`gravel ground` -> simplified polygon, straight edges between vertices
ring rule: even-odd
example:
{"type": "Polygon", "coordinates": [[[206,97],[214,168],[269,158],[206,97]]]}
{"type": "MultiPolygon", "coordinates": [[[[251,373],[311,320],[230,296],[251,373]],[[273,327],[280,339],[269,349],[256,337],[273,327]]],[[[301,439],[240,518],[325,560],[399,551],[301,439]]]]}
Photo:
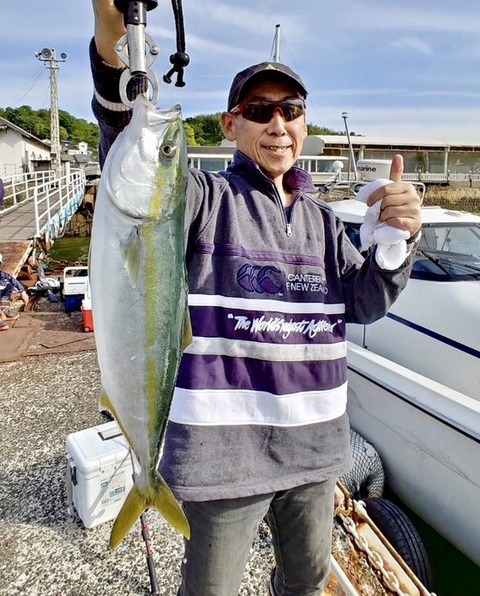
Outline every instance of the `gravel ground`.
{"type": "MultiPolygon", "coordinates": [[[[115,551],[110,551],[107,545],[112,522],[106,522],[92,529],[85,529],[80,521],[69,521],[65,480],[66,460],[65,440],[68,434],[105,422],[97,407],[99,391],[99,373],[94,350],[77,353],[51,354],[27,357],[19,361],[0,364],[1,389],[0,408],[0,594],[61,595],[102,595],[118,593],[125,595],[150,594],[150,583],[145,557],[144,545],[139,532],[132,531],[115,551]]],[[[171,596],[176,593],[182,547],[181,539],[155,511],[149,511],[146,515],[149,526],[160,594],[171,596]]],[[[242,596],[264,594],[268,572],[272,565],[270,545],[266,531],[261,529],[253,548],[251,557],[240,592],[242,596]]]]}
{"type": "MultiPolygon", "coordinates": [[[[40,302],[35,323],[37,331],[32,336],[26,354],[13,361],[0,363],[0,595],[65,596],[104,596],[117,593],[127,596],[151,594],[151,587],[139,523],[113,552],[107,548],[112,522],[108,521],[92,529],[86,529],[80,520],[71,518],[67,505],[65,440],[69,434],[106,422],[97,405],[100,389],[100,376],[92,334],[84,340],[78,340],[74,333],[83,330],[80,313],[65,314],[61,303],[40,302]],[[57,351],[63,344],[65,352],[38,353],[48,345],[57,351]]],[[[179,569],[182,553],[182,540],[156,511],[147,511],[146,517],[149,528],[160,596],[175,596],[179,582],[179,569]]],[[[252,550],[238,596],[267,596],[266,583],[273,561],[267,526],[261,525],[252,550]]],[[[358,592],[369,596],[385,594],[363,559],[355,553],[344,533],[335,525],[332,543],[333,551],[349,575],[368,588],[358,592]]],[[[343,595],[343,591],[333,579],[324,595],[343,595]]]]}

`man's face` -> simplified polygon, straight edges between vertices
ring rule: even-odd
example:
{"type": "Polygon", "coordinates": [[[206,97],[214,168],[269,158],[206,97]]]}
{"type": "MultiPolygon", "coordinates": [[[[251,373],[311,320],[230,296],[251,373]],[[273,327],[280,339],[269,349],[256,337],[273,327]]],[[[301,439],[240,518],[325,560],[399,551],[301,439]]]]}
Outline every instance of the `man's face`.
{"type": "MultiPolygon", "coordinates": [[[[222,126],[227,140],[236,141],[237,148],[257,163],[264,173],[273,180],[283,176],[295,163],[301,151],[303,142],[307,135],[307,128],[304,114],[288,123],[284,118],[280,110],[276,110],[268,123],[263,124],[250,121],[246,119],[240,114],[222,113],[222,126]]],[[[297,89],[286,81],[278,80],[270,80],[254,84],[248,91],[242,102],[263,100],[270,101],[281,101],[301,97],[297,89]]]]}

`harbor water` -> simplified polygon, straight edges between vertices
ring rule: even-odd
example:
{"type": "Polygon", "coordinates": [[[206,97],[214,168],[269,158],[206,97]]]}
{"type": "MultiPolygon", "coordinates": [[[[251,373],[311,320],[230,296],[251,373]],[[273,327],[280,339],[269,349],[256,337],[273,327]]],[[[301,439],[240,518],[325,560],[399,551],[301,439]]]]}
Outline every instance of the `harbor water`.
{"type": "Polygon", "coordinates": [[[90,237],[74,236],[64,236],[64,237],[57,239],[48,253],[48,257],[49,261],[71,263],[82,262],[86,263],[88,260],[88,256],[90,241],[90,237]]]}

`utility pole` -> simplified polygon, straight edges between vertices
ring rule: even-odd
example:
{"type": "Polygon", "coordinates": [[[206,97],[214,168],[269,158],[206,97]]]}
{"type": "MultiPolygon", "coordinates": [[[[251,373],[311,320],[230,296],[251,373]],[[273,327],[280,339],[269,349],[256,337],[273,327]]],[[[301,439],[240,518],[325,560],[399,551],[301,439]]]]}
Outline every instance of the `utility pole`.
{"type": "Polygon", "coordinates": [[[61,53],[59,60],[56,57],[55,49],[43,48],[40,52],[36,52],[35,55],[39,60],[45,63],[46,68],[50,70],[50,91],[51,135],[51,168],[55,173],[56,180],[61,177],[61,153],[59,129],[58,99],[57,82],[57,71],[59,68],[59,62],[65,62],[67,57],[66,53],[61,53]]]}

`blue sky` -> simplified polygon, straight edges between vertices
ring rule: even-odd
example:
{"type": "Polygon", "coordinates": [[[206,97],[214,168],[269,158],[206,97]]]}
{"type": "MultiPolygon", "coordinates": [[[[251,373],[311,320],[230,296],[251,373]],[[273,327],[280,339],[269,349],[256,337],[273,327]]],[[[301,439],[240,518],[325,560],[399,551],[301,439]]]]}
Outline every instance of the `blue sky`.
{"type": "MultiPolygon", "coordinates": [[[[386,0],[183,0],[187,46],[191,61],[185,75],[187,86],[182,89],[161,83],[158,106],[180,103],[185,116],[223,111],[232,76],[247,65],[271,59],[276,24],[281,24],[280,59],[300,73],[308,89],[308,122],[343,131],[342,112],[348,111],[350,132],[396,140],[436,140],[453,143],[480,143],[480,10],[477,0],[405,0],[394,2],[386,0]]],[[[47,46],[67,54],[67,61],[61,64],[58,74],[59,107],[80,118],[94,121],[90,106],[92,87],[88,59],[88,45],[93,29],[91,0],[25,0],[15,3],[1,2],[0,107],[30,105],[34,108],[50,108],[48,69],[34,57],[36,52],[47,46]]],[[[174,25],[170,0],[159,0],[159,7],[148,14],[147,31],[160,46],[160,55],[152,67],[160,80],[169,67],[168,57],[175,49],[174,25]]]]}

